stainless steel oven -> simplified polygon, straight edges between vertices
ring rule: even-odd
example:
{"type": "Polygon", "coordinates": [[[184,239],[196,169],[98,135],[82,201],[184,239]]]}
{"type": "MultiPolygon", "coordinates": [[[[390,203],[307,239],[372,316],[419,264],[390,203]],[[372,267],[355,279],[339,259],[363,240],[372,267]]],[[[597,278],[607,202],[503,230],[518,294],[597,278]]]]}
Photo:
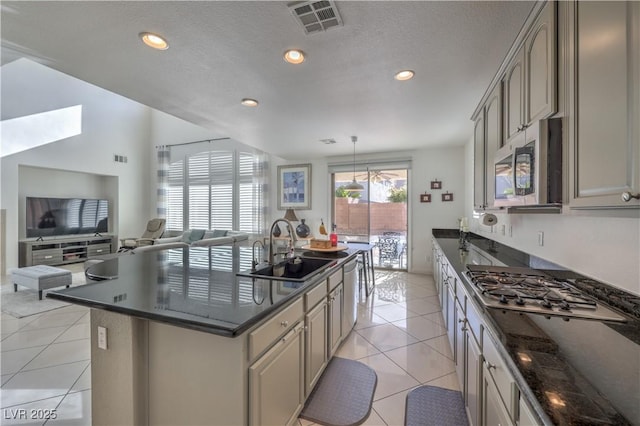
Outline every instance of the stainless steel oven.
{"type": "Polygon", "coordinates": [[[539,120],[523,131],[511,142],[498,150],[495,155],[495,167],[494,171],[495,189],[493,207],[520,206],[530,206],[554,204],[560,204],[562,200],[562,130],[561,119],[539,120]]]}

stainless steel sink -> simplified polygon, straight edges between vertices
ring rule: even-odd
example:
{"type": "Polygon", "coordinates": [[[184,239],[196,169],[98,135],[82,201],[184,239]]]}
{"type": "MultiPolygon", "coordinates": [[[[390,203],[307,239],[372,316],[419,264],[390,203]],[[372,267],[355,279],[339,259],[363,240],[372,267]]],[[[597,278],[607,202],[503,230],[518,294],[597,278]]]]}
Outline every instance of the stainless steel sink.
{"type": "Polygon", "coordinates": [[[275,265],[268,265],[258,269],[254,272],[248,271],[238,272],[237,276],[283,281],[303,282],[320,273],[328,267],[335,265],[338,262],[334,259],[327,259],[309,258],[301,257],[302,262],[297,264],[293,263],[290,260],[281,262],[275,265]]]}

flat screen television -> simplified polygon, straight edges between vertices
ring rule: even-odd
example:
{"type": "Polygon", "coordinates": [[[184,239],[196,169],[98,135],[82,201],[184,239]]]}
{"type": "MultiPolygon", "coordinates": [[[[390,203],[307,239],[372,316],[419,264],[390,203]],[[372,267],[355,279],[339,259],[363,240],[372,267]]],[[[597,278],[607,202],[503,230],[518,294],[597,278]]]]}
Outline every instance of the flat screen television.
{"type": "Polygon", "coordinates": [[[58,198],[26,197],[26,237],[28,238],[103,233],[108,232],[108,223],[109,207],[108,200],[75,198],[58,198]]]}

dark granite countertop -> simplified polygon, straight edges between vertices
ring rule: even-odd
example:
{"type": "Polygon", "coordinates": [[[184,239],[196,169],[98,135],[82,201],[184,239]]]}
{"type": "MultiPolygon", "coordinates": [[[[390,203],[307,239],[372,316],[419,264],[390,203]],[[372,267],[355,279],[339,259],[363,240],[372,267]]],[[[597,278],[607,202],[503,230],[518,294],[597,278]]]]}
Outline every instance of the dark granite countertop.
{"type": "Polygon", "coordinates": [[[323,271],[303,282],[287,281],[276,281],[237,276],[236,273],[251,270],[252,246],[246,243],[226,246],[180,248],[118,256],[92,267],[97,275],[112,275],[116,278],[50,292],[47,297],[95,308],[102,309],[179,326],[231,337],[237,336],[292,302],[303,294],[305,290],[330,274],[359,253],[359,247],[349,249],[337,255],[311,255],[333,259],[323,271]]]}
{"type": "Polygon", "coordinates": [[[464,286],[476,308],[484,312],[488,330],[502,345],[499,349],[525,397],[531,402],[534,410],[544,424],[565,425],[610,425],[640,424],[640,322],[636,316],[636,305],[631,302],[636,296],[586,278],[574,272],[561,269],[556,265],[546,264],[522,252],[473,234],[469,235],[469,251],[459,250],[458,231],[434,230],[434,237],[464,286]],[[566,321],[559,318],[485,308],[475,296],[473,285],[463,273],[469,263],[486,263],[505,266],[536,267],[559,278],[572,279],[591,289],[589,294],[617,308],[627,316],[629,322],[621,324],[577,319],[566,321]]]}

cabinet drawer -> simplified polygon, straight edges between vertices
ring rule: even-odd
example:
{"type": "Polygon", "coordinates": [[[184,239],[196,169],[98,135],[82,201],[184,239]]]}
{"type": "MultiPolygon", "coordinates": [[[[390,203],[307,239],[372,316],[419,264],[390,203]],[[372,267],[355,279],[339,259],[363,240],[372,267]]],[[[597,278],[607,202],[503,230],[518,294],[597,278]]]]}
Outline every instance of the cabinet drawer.
{"type": "Polygon", "coordinates": [[[314,289],[310,290],[306,293],[304,297],[305,301],[305,311],[309,311],[312,308],[319,302],[326,297],[327,293],[327,287],[322,283],[317,285],[314,289]]]}
{"type": "Polygon", "coordinates": [[[514,379],[512,377],[500,355],[492,339],[487,335],[485,335],[482,350],[486,365],[487,370],[489,371],[498,389],[501,398],[505,406],[507,407],[512,418],[514,414],[512,406],[512,395],[514,379]]]}
{"type": "Polygon", "coordinates": [[[340,269],[331,275],[329,277],[327,281],[328,286],[327,289],[329,292],[333,290],[336,286],[342,282],[342,268],[340,268],[340,269]]]}
{"type": "Polygon", "coordinates": [[[49,264],[58,263],[62,262],[63,258],[62,257],[62,253],[61,249],[49,249],[45,250],[32,251],[32,256],[33,264],[49,264]]]}
{"type": "Polygon", "coordinates": [[[88,255],[89,257],[98,256],[106,254],[109,254],[111,251],[111,245],[109,244],[94,244],[88,246],[88,255]]]}
{"type": "Polygon", "coordinates": [[[249,358],[252,360],[266,349],[280,336],[298,321],[303,315],[303,301],[301,297],[291,305],[266,322],[266,323],[250,333],[249,338],[249,358]]]}

